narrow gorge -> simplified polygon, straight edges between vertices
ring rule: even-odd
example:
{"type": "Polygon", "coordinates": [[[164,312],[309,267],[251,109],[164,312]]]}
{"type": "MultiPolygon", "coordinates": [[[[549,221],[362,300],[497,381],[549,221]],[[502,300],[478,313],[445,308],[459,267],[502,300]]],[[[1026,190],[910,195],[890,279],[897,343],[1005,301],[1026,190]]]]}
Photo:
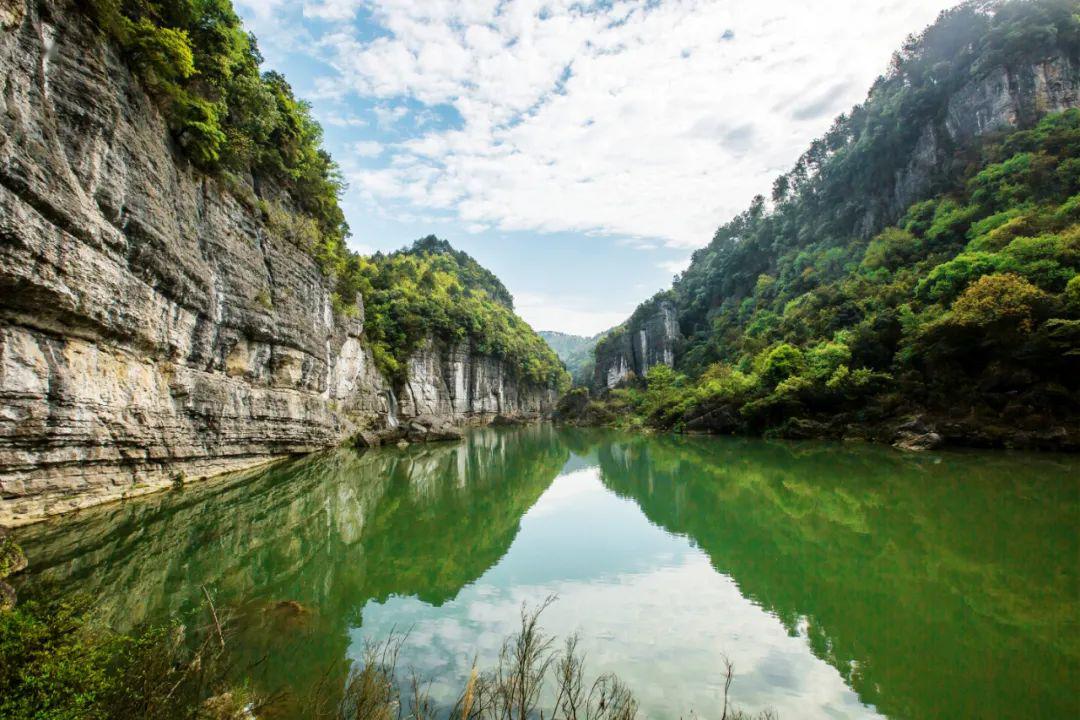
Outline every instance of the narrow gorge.
{"type": "Polygon", "coordinates": [[[1078,0],[760,0],[0,0],[0,719],[25,720],[992,720],[1080,717],[1080,37],[1078,0]]]}

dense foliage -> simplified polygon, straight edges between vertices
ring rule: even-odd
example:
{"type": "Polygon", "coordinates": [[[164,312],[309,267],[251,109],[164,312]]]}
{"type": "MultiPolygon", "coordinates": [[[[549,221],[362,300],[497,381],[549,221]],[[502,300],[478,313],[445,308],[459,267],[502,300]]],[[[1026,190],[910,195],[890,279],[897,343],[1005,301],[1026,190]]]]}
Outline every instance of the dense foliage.
{"type": "Polygon", "coordinates": [[[0,611],[0,717],[11,720],[108,720],[139,717],[183,720],[220,720],[242,717],[250,698],[242,685],[229,682],[234,670],[223,640],[215,625],[185,626],[178,623],[142,629],[128,635],[113,633],[94,620],[93,605],[85,595],[62,599],[54,592],[45,592],[23,600],[12,610],[0,611]]]}
{"type": "Polygon", "coordinates": [[[592,376],[594,367],[593,352],[597,344],[606,333],[600,333],[591,337],[587,337],[552,331],[539,331],[539,335],[551,347],[569,372],[574,383],[581,385],[587,384],[592,376]]]}
{"type": "Polygon", "coordinates": [[[368,259],[358,259],[350,280],[363,296],[366,314],[365,331],[380,369],[390,377],[399,376],[405,371],[405,360],[430,337],[451,344],[465,343],[472,352],[504,359],[522,378],[532,382],[557,387],[569,385],[569,378],[555,354],[545,343],[513,310],[512,298],[501,282],[466,253],[455,250],[446,242],[430,236],[416,242],[409,249],[387,254],[378,253],[368,259]]]}
{"type": "Polygon", "coordinates": [[[643,386],[616,390],[607,401],[610,419],[674,427],[712,413],[709,424],[735,430],[791,429],[789,419],[855,413],[854,419],[874,421],[915,407],[966,413],[984,410],[1001,418],[1068,417],[1079,405],[1077,376],[1080,335],[1080,109],[1046,117],[1034,130],[1017,132],[984,149],[986,163],[967,178],[962,190],[913,205],[900,221],[869,240],[828,248],[811,248],[779,259],[775,274],[760,274],[751,293],[736,303],[725,303],[712,316],[712,332],[697,336],[679,371],[659,365],[649,371],[643,386]],[[701,373],[689,374],[702,357],[714,358],[701,373]]]}
{"type": "Polygon", "coordinates": [[[790,432],[793,417],[866,422],[924,408],[954,415],[985,412],[1009,423],[1011,418],[1062,418],[1076,414],[1080,317],[1080,110],[1047,117],[1033,129],[955,148],[939,133],[953,159],[930,178],[933,198],[894,211],[897,186],[924,128],[944,122],[950,98],[961,86],[1001,63],[1016,65],[1080,53],[1080,18],[1072,2],[1019,0],[1002,4],[967,3],[947,12],[896,55],[890,73],[875,84],[866,103],[838,119],[827,135],[814,143],[792,172],[776,180],[771,204],[759,196],[746,212],[722,227],[671,289],[642,306],[626,326],[649,315],[651,305],[664,298],[676,304],[686,343],[674,370],[655,367],[644,385],[615,392],[605,410],[612,417],[671,428],[698,422],[712,429],[790,432]],[[883,217],[900,219],[882,230],[883,217]]]}

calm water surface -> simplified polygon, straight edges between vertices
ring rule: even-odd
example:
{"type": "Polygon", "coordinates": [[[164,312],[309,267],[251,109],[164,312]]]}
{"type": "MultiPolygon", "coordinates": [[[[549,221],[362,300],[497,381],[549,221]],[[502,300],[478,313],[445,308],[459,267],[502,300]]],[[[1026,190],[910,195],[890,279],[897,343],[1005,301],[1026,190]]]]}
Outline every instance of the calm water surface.
{"type": "Polygon", "coordinates": [[[203,585],[239,612],[239,641],[252,659],[268,654],[255,679],[262,690],[283,689],[301,699],[331,665],[360,657],[366,641],[410,629],[401,662],[433,680],[434,698],[451,702],[477,656],[481,668],[494,662],[502,639],[516,629],[520,606],[556,593],[560,599],[544,614],[544,628],[561,636],[578,631],[592,672],[616,672],[633,687],[648,717],[716,716],[721,654],[735,661],[734,701],[750,710],[773,708],[784,718],[1074,718],[1080,716],[1080,509],[1080,461],[1073,457],[1000,453],[948,453],[914,456],[878,447],[704,438],[645,437],[598,431],[566,431],[545,427],[471,432],[465,443],[357,453],[343,450],[34,527],[19,533],[34,571],[25,581],[94,593],[106,621],[121,630],[198,607],[203,585]],[[296,617],[273,609],[282,599],[300,602],[307,611],[296,617]]]}

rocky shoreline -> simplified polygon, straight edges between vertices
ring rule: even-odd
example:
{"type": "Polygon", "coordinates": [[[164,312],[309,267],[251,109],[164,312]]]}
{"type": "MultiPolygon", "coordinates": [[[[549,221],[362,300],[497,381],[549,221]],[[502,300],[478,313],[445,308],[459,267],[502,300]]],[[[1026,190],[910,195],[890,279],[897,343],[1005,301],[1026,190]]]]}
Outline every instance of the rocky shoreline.
{"type": "MultiPolygon", "coordinates": [[[[959,416],[917,408],[903,408],[890,415],[840,413],[830,416],[791,416],[777,426],[759,432],[748,426],[736,407],[719,405],[694,414],[670,431],[677,434],[742,436],[798,440],[858,441],[890,445],[902,450],[917,452],[943,448],[1004,449],[1080,452],[1080,424],[1030,413],[965,415],[959,416]]],[[[580,427],[626,427],[627,417],[614,412],[606,406],[603,394],[599,400],[591,399],[585,388],[575,388],[561,398],[552,418],[558,424],[580,427]]]]}

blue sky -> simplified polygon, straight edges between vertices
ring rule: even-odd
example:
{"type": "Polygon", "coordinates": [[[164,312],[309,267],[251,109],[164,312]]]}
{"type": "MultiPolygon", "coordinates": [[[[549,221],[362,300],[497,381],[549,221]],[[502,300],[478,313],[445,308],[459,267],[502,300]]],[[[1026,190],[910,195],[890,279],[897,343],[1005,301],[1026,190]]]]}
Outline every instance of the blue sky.
{"type": "Polygon", "coordinates": [[[283,72],[326,129],[326,146],[342,166],[350,186],[344,200],[355,250],[393,250],[431,233],[449,240],[495,272],[514,294],[518,310],[535,329],[591,334],[621,322],[642,299],[667,286],[695,249],[708,243],[716,227],[744,208],[756,193],[768,194],[773,178],[790,167],[812,139],[826,130],[835,115],[858,102],[907,34],[923,29],[949,3],[942,0],[630,0],[234,0],[248,28],[257,35],[268,67],[283,72]]]}

